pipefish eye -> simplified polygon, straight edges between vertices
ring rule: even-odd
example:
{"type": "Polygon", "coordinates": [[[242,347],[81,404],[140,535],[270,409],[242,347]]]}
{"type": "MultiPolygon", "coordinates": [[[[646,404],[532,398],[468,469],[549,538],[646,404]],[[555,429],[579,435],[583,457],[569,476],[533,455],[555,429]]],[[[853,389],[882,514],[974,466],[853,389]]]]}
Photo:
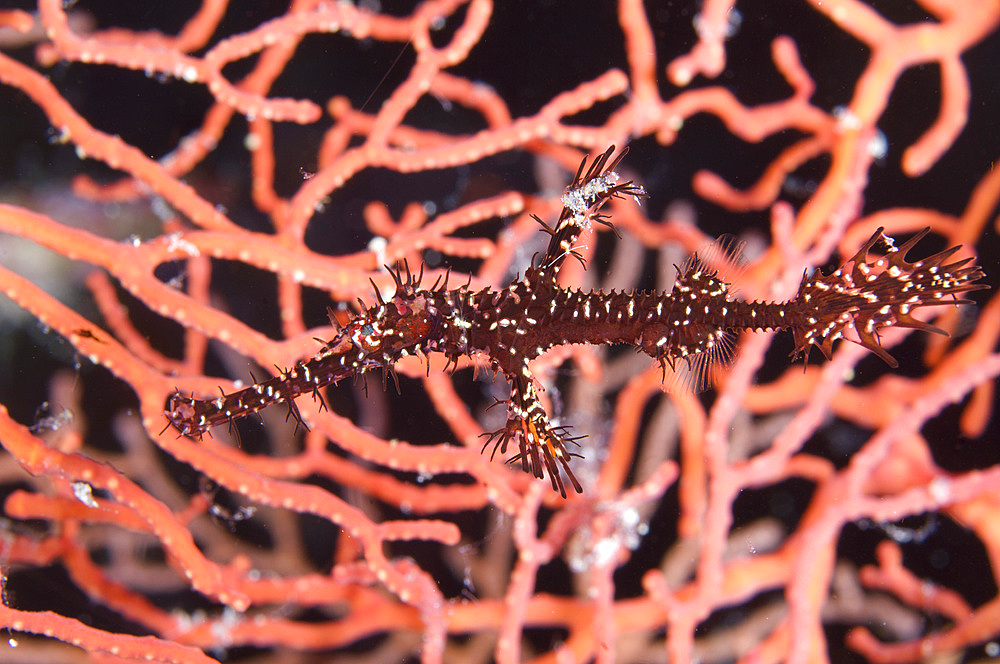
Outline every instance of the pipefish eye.
{"type": "Polygon", "coordinates": [[[372,352],[376,351],[382,346],[383,340],[382,331],[372,323],[368,322],[360,327],[358,333],[358,344],[368,352],[372,352]]]}

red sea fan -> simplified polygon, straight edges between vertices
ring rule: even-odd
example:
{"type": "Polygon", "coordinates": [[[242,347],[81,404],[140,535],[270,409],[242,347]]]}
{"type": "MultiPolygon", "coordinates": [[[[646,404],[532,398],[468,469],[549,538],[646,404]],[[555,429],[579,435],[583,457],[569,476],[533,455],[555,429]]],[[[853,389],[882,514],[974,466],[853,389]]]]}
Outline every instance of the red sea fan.
{"type": "Polygon", "coordinates": [[[0,315],[0,489],[3,507],[1,624],[10,634],[0,659],[31,662],[76,657],[179,662],[325,660],[522,661],[923,661],[929,657],[994,655],[1000,562],[997,448],[989,426],[1000,372],[996,247],[1000,98],[994,80],[1000,12],[996,2],[784,3],[780,13],[745,2],[496,3],[486,0],[387,2],[185,3],[40,0],[32,12],[0,12],[0,95],[0,289],[14,303],[0,315]],[[630,151],[613,169],[648,192],[643,202],[613,199],[602,210],[621,237],[597,223],[575,235],[593,213],[587,196],[562,198],[584,155],[601,155],[611,144],[630,151]],[[506,430],[517,464],[585,489],[563,498],[545,482],[481,453],[483,431],[506,430]],[[736,280],[708,256],[684,260],[725,233],[747,243],[745,268],[736,280]],[[313,402],[315,355],[366,352],[313,402]],[[191,431],[244,409],[258,412],[197,439],[165,428],[164,405],[191,431]],[[546,351],[526,364],[503,360],[491,381],[491,357],[527,335],[546,351]],[[734,331],[790,309],[798,306],[798,334],[734,331]],[[534,381],[515,412],[489,407],[526,368],[534,381]],[[660,359],[711,389],[665,391],[660,359]],[[913,306],[938,289],[976,300],[976,306],[913,306]],[[402,355],[402,341],[441,340],[450,352],[402,355]],[[301,388],[294,419],[263,404],[301,388]],[[352,380],[362,367],[385,371],[386,391],[352,380]],[[798,366],[788,356],[814,345],[832,355],[798,366]],[[888,252],[882,238],[913,239],[931,229],[911,251],[888,252]],[[663,303],[665,319],[620,324],[663,303]],[[951,336],[909,333],[930,321],[951,336]],[[712,295],[737,280],[742,297],[712,295]],[[805,269],[808,301],[795,295],[805,269]],[[869,351],[898,359],[893,370],[869,351]]]}

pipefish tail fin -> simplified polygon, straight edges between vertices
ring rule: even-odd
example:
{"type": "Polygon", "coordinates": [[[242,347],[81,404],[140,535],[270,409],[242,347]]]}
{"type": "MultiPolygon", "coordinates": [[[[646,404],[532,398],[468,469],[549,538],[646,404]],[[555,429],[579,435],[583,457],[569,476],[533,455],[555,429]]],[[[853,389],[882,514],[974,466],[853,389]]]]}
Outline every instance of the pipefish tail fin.
{"type": "Polygon", "coordinates": [[[851,328],[858,338],[852,340],[874,353],[891,367],[898,367],[898,362],[881,346],[878,335],[880,328],[905,327],[946,335],[944,330],[913,317],[913,313],[917,308],[950,304],[972,304],[972,300],[959,296],[972,291],[988,289],[987,285],[976,282],[986,276],[981,267],[968,258],[946,263],[962,246],[955,246],[918,261],[906,261],[906,254],[931,231],[927,227],[899,246],[879,228],[846,263],[829,275],[817,275],[810,279],[804,276],[795,300],[789,306],[795,343],[794,355],[805,353],[814,345],[829,359],[833,343],[851,328]],[[871,260],[868,253],[881,242],[889,249],[884,256],[871,260]]]}

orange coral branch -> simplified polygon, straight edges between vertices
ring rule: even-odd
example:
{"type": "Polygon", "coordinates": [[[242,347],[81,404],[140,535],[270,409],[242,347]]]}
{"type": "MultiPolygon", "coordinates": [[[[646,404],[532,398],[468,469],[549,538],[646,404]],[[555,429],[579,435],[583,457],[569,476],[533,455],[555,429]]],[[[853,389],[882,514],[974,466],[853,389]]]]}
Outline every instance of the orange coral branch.
{"type": "Polygon", "coordinates": [[[667,10],[643,2],[515,4],[475,0],[424,0],[403,13],[303,0],[266,16],[242,3],[205,0],[191,13],[163,2],[139,21],[94,3],[39,0],[37,12],[0,11],[1,179],[0,198],[0,289],[16,306],[1,313],[0,496],[3,500],[0,622],[27,653],[53,638],[102,659],[202,663],[249,645],[261,661],[280,661],[290,652],[351,650],[359,659],[445,661],[824,661],[847,647],[871,661],[913,661],[955,650],[968,657],[1000,631],[997,591],[981,580],[1000,578],[1000,539],[994,411],[1000,296],[979,294],[979,306],[934,314],[951,338],[887,331],[878,341],[902,361],[889,373],[848,344],[821,366],[789,367],[781,335],[747,336],[708,394],[662,393],[660,369],[622,349],[553,347],[532,365],[553,418],[585,435],[576,462],[585,493],[566,499],[480,451],[480,433],[498,428],[505,384],[468,360],[445,372],[439,358],[407,357],[384,393],[379,377],[326,390],[323,403],[298,400],[308,435],[271,410],[198,441],[163,432],[165,400],[176,388],[206,398],[314,354],[359,307],[394,288],[384,265],[425,263],[425,279],[502,288],[545,247],[532,214],[551,224],[561,208],[560,194],[585,153],[631,145],[621,173],[648,188],[649,202],[608,207],[621,239],[598,229],[575,242],[589,269],[567,265],[561,287],[669,290],[677,264],[724,232],[748,241],[739,289],[750,300],[790,297],[805,271],[851,254],[879,226],[904,237],[929,225],[940,247],[962,244],[995,280],[997,202],[1000,198],[993,53],[997,51],[1000,2],[926,0],[884,14],[859,0],[795,2],[765,20],[731,1],[676,3],[667,10]],[[875,596],[895,617],[874,625],[867,607],[875,596]]]}

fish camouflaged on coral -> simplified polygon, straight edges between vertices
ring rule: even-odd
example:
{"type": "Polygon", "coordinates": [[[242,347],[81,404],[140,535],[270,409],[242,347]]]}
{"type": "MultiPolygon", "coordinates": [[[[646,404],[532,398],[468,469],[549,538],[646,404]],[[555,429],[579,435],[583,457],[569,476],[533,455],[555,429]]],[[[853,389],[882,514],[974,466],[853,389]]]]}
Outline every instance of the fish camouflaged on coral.
{"type": "Polygon", "coordinates": [[[573,248],[579,234],[593,222],[612,225],[598,210],[612,197],[644,197],[643,187],[619,179],[615,169],[625,152],[612,159],[613,145],[587,168],[585,159],[563,197],[562,213],[553,227],[537,220],[551,237],[545,254],[505,289],[472,291],[465,286],[449,290],[446,278],[425,290],[405,266],[392,270],[397,292],[387,301],[376,291],[378,305],[361,312],[312,358],[298,363],[273,378],[218,398],[203,400],[177,393],[171,395],[165,416],[182,435],[199,436],[215,427],[279,402],[286,403],[297,423],[306,426],[293,400],[310,393],[324,406],[321,389],[346,377],[377,369],[392,372],[394,363],[406,356],[440,352],[454,363],[462,356],[485,355],[494,371],[502,371],[511,386],[505,427],[486,436],[503,455],[514,440],[519,452],[508,461],[520,461],[523,469],[541,479],[547,471],[554,489],[566,496],[563,471],[577,492],[584,490],[572,470],[568,443],[575,442],[565,427],[554,426],[545,411],[528,363],[552,347],[565,344],[629,343],[663,365],[688,371],[682,382],[696,388],[705,384],[712,369],[730,359],[735,331],[786,329],[794,334],[796,356],[815,346],[829,359],[834,341],[843,337],[865,346],[894,368],[898,364],[879,343],[878,329],[891,326],[945,332],[912,316],[916,308],[949,303],[971,303],[955,296],[988,287],[975,282],[985,275],[970,259],[944,264],[960,248],[956,246],[914,263],[904,260],[909,250],[930,231],[925,229],[898,247],[879,228],[848,262],[830,275],[804,276],[796,296],[788,302],[748,302],[733,298],[728,282],[696,255],[683,264],[671,292],[605,292],[560,288],[556,277],[567,255],[583,259],[573,248]],[[887,254],[869,263],[868,252],[881,242],[889,249],[887,254]]]}

